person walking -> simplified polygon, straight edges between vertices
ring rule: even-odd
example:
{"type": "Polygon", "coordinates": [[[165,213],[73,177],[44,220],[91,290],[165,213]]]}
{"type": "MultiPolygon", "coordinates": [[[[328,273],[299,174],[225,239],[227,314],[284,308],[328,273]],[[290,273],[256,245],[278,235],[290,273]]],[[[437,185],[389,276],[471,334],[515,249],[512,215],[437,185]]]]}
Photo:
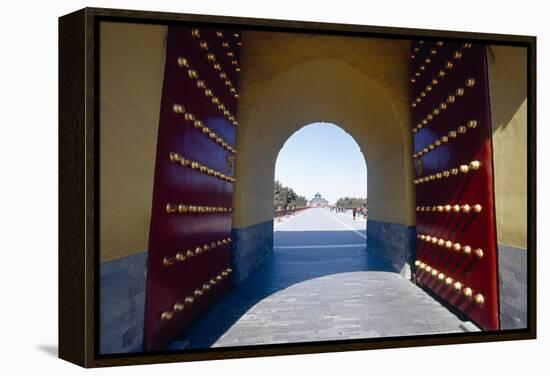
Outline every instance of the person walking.
{"type": "Polygon", "coordinates": [[[352,210],[353,216],[353,220],[357,219],[356,218],[357,209],[354,207],[352,210]]]}

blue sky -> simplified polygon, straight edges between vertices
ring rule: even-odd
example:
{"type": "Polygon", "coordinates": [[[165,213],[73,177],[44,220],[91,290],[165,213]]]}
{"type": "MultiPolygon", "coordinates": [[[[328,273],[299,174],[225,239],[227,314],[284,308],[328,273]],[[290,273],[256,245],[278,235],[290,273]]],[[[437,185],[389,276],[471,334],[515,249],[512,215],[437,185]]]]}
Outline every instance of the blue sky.
{"type": "Polygon", "coordinates": [[[300,129],[288,139],[279,153],[276,164],[275,176],[282,184],[293,188],[297,194],[304,195],[310,200],[317,191],[330,202],[334,203],[338,198],[346,196],[355,197],[367,197],[367,169],[364,157],[354,139],[342,129],[332,124],[326,123],[314,123],[300,129]]]}

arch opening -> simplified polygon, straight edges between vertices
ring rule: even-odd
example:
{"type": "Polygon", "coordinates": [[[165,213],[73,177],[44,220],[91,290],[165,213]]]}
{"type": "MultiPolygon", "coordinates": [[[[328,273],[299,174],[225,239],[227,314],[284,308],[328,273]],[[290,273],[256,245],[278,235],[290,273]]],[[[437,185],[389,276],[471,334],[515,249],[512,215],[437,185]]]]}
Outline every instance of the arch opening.
{"type": "Polygon", "coordinates": [[[321,268],[320,274],[331,274],[335,272],[345,272],[349,266],[353,270],[368,269],[368,260],[365,256],[368,207],[367,206],[367,167],[365,157],[355,139],[336,124],[323,122],[317,122],[303,126],[287,139],[278,153],[274,173],[273,204],[274,215],[273,236],[273,251],[283,258],[292,258],[297,256],[311,260],[310,269],[321,268]],[[346,266],[338,257],[342,257],[351,262],[346,266]],[[354,264],[361,259],[362,268],[354,264]],[[331,264],[337,268],[326,267],[331,264]]]}
{"type": "MultiPolygon", "coordinates": [[[[330,213],[339,213],[361,222],[365,226],[359,226],[361,231],[365,230],[367,213],[367,167],[365,157],[355,139],[338,125],[326,122],[315,122],[301,127],[286,140],[278,152],[274,172],[273,208],[274,212],[274,232],[284,232],[280,226],[295,215],[309,209],[324,209],[330,213]]],[[[345,226],[334,226],[342,230],[351,230],[345,226]]],[[[315,228],[314,224],[304,225],[307,227],[315,228]]],[[[315,211],[319,216],[323,211],[315,211]]],[[[300,228],[295,225],[289,228],[300,228]]]]}
{"type": "MultiPolygon", "coordinates": [[[[377,80],[373,73],[378,69],[365,59],[360,64],[327,56],[318,56],[279,66],[273,62],[246,67],[255,73],[243,76],[239,104],[240,125],[237,146],[239,153],[236,163],[236,177],[233,202],[235,210],[233,218],[234,235],[239,246],[234,248],[235,279],[239,284],[273,252],[273,229],[276,224],[273,186],[277,158],[286,141],[304,126],[320,120],[337,125],[354,140],[369,165],[367,184],[368,196],[368,222],[367,245],[371,253],[391,264],[393,270],[406,275],[409,269],[414,229],[414,192],[411,179],[412,171],[410,136],[406,130],[408,108],[398,99],[403,96],[377,80]]],[[[254,60],[263,58],[255,55],[254,60]]]]}

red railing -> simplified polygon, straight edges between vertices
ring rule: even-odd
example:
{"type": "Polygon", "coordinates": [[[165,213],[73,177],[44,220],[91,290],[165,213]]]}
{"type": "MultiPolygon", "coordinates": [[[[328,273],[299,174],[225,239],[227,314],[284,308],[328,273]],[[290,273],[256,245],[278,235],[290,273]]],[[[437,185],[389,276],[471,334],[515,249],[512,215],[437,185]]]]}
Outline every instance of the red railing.
{"type": "Polygon", "coordinates": [[[287,209],[276,211],[275,210],[274,217],[280,219],[286,216],[289,216],[305,210],[311,208],[307,206],[303,206],[305,207],[300,207],[292,209],[287,209]]]}

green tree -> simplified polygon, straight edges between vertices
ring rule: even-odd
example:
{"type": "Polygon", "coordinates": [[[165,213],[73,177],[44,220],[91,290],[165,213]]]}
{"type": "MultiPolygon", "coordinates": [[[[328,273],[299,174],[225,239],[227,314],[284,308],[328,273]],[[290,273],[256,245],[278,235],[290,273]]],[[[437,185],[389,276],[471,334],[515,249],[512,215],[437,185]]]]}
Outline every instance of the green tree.
{"type": "Polygon", "coordinates": [[[292,207],[302,207],[307,205],[307,199],[303,196],[298,195],[292,188],[283,186],[277,179],[274,184],[274,209],[277,210],[281,209],[282,210],[288,209],[292,207]]]}
{"type": "Polygon", "coordinates": [[[367,198],[355,198],[349,197],[345,196],[347,197],[339,198],[336,203],[336,206],[342,208],[357,208],[362,207],[366,208],[367,206],[367,198]]]}

